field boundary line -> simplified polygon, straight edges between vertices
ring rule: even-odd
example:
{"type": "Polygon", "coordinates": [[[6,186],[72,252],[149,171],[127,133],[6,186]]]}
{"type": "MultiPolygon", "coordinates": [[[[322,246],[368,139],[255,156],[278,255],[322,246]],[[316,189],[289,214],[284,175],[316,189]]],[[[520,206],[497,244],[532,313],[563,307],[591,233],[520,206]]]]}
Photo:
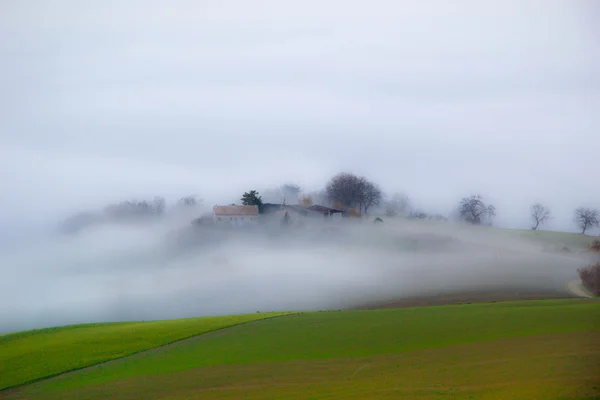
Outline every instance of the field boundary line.
{"type": "Polygon", "coordinates": [[[181,341],[187,340],[207,334],[212,333],[231,328],[252,323],[259,323],[267,320],[301,314],[301,312],[291,312],[289,313],[272,316],[256,320],[241,322],[226,326],[209,330],[204,332],[180,338],[160,345],[129,353],[116,357],[107,359],[83,366],[78,367],[37,378],[15,385],[8,386],[0,389],[0,395],[5,392],[35,383],[53,378],[66,374],[101,365],[110,362],[129,357],[175,344],[181,341]]]}

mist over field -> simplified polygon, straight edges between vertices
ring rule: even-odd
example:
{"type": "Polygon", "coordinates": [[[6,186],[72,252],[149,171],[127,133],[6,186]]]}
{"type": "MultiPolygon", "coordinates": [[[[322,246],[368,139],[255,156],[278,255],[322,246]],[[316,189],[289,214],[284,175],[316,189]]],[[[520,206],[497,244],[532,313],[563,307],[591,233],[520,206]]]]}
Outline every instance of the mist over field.
{"type": "MultiPolygon", "coordinates": [[[[304,194],[319,193],[335,173],[348,172],[367,177],[387,194],[406,193],[414,209],[451,218],[462,197],[479,194],[495,209],[494,228],[531,229],[530,206],[538,201],[552,211],[541,230],[581,232],[573,218],[576,208],[600,209],[600,187],[597,183],[600,113],[597,2],[584,0],[434,1],[403,0],[282,2],[273,0],[237,1],[150,0],[83,2],[75,0],[35,1],[0,1],[0,331],[82,322],[166,318],[244,312],[352,307],[402,297],[498,286],[510,290],[560,290],[582,264],[578,246],[569,245],[571,254],[556,252],[551,239],[545,244],[490,228],[386,218],[382,226],[373,226],[371,217],[329,235],[316,228],[299,232],[188,236],[196,239],[174,246],[172,232],[188,229],[194,216],[168,216],[147,224],[99,224],[71,236],[56,234],[56,225],[73,215],[129,200],[164,196],[171,201],[194,192],[202,199],[209,213],[213,205],[239,203],[242,193],[257,189],[267,201],[268,190],[288,182],[299,184],[304,194]]],[[[597,236],[600,228],[591,226],[586,233],[597,236]]]]}
{"type": "Polygon", "coordinates": [[[74,235],[55,235],[32,242],[2,253],[3,278],[0,282],[0,331],[6,331],[84,322],[161,319],[262,311],[339,309],[360,306],[379,301],[473,290],[540,291],[563,291],[566,281],[576,278],[576,268],[585,262],[576,254],[566,255],[545,251],[544,245],[485,227],[474,227],[442,222],[397,220],[389,219],[382,225],[369,222],[342,222],[329,231],[321,224],[296,230],[286,230],[279,227],[262,227],[250,232],[230,230],[194,229],[175,221],[163,221],[139,225],[115,224],[91,228],[74,235]]]}

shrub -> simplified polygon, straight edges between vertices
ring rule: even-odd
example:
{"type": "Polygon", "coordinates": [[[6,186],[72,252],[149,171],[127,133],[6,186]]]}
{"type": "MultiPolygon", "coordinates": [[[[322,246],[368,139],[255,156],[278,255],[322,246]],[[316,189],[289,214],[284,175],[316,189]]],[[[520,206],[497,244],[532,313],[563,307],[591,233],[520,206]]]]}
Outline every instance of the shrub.
{"type": "Polygon", "coordinates": [[[593,265],[583,268],[578,269],[578,273],[585,288],[589,290],[592,294],[596,296],[600,296],[600,262],[593,265]]]}
{"type": "Polygon", "coordinates": [[[592,252],[596,252],[600,253],[600,240],[594,240],[594,242],[590,245],[590,249],[592,252]]]}
{"type": "Polygon", "coordinates": [[[419,211],[418,210],[410,213],[408,217],[410,219],[426,219],[429,217],[425,212],[419,211]]]}

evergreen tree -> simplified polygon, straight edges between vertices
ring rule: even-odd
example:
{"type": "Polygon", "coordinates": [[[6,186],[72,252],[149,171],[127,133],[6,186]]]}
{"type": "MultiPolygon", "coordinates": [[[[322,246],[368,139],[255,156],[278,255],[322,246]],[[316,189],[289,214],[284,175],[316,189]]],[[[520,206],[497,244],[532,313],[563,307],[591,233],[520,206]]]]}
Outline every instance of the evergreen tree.
{"type": "Polygon", "coordinates": [[[263,204],[261,196],[259,196],[259,194],[256,190],[252,190],[244,193],[241,199],[243,205],[254,205],[258,206],[259,210],[259,214],[263,212],[263,204]]]}

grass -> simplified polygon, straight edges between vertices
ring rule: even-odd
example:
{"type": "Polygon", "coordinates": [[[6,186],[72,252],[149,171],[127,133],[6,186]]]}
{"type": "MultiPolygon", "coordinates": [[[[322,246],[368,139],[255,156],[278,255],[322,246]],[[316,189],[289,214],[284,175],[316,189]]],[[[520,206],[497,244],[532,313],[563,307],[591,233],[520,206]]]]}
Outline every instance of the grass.
{"type": "Polygon", "coordinates": [[[203,333],[235,325],[280,315],[282,313],[263,313],[259,314],[238,315],[219,317],[209,317],[163,321],[115,323],[77,325],[20,332],[0,336],[0,389],[11,387],[128,355],[203,333]]]}
{"type": "Polygon", "coordinates": [[[443,222],[432,220],[407,220],[401,217],[390,218],[385,216],[381,216],[388,225],[400,224],[405,225],[408,223],[418,226],[429,226],[437,229],[441,233],[446,231],[450,233],[458,229],[483,229],[489,234],[503,237],[528,240],[552,247],[557,250],[566,247],[575,252],[588,250],[590,246],[599,237],[578,233],[544,230],[543,225],[540,230],[524,229],[512,229],[482,226],[463,225],[451,222],[443,222]]]}
{"type": "Polygon", "coordinates": [[[241,398],[264,399],[387,399],[396,398],[423,399],[593,399],[600,394],[594,381],[597,377],[598,335],[573,333],[548,335],[473,343],[381,356],[298,361],[290,362],[225,365],[189,369],[179,372],[137,376],[84,387],[72,387],[55,390],[41,389],[18,393],[6,398],[75,399],[130,398],[151,399],[237,399],[241,398]]]}
{"type": "Polygon", "coordinates": [[[578,233],[561,232],[538,230],[537,231],[531,230],[513,230],[521,237],[538,241],[550,245],[566,247],[572,250],[587,250],[597,237],[585,235],[578,233]]]}
{"type": "Polygon", "coordinates": [[[360,398],[470,398],[592,398],[600,395],[598,360],[600,350],[600,301],[571,299],[477,304],[399,309],[305,313],[238,326],[179,342],[165,347],[30,385],[7,394],[6,398],[173,398],[360,398]]]}

